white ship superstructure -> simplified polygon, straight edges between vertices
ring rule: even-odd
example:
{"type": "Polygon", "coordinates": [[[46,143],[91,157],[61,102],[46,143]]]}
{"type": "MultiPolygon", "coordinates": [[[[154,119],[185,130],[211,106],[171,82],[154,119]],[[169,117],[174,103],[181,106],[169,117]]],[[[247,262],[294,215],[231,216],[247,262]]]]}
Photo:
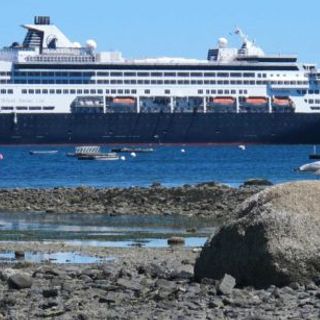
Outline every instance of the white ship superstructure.
{"type": "Polygon", "coordinates": [[[51,24],[49,17],[36,17],[34,24],[23,25],[27,30],[27,35],[22,44],[14,43],[0,51],[0,113],[26,114],[31,113],[147,113],[274,113],[320,113],[320,74],[315,65],[298,64],[296,56],[275,56],[267,55],[243,34],[241,30],[236,31],[242,41],[241,49],[228,48],[228,41],[224,38],[219,39],[217,48],[209,50],[207,60],[199,60],[176,58],[165,58],[132,60],[124,59],[119,52],[106,52],[96,53],[96,42],[89,39],[83,48],[79,43],[70,41],[56,26],[51,24]]]}

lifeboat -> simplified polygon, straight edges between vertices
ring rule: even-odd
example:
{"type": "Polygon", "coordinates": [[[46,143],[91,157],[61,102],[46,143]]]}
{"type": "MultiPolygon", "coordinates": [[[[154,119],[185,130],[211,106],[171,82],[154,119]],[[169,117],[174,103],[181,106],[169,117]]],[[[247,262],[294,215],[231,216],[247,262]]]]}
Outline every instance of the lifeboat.
{"type": "Polygon", "coordinates": [[[233,106],[235,103],[235,98],[231,97],[218,97],[214,98],[211,98],[210,100],[210,104],[212,104],[216,106],[233,106]]]}
{"type": "Polygon", "coordinates": [[[244,103],[249,106],[264,106],[268,105],[268,98],[264,97],[248,97],[247,99],[246,97],[244,103]]]}
{"type": "Polygon", "coordinates": [[[293,101],[288,97],[274,97],[272,100],[272,105],[275,107],[293,107],[293,101]]]}
{"type": "Polygon", "coordinates": [[[134,98],[130,98],[126,97],[122,98],[116,97],[118,98],[115,98],[111,101],[115,104],[128,105],[133,105],[135,104],[135,100],[134,98]]]}

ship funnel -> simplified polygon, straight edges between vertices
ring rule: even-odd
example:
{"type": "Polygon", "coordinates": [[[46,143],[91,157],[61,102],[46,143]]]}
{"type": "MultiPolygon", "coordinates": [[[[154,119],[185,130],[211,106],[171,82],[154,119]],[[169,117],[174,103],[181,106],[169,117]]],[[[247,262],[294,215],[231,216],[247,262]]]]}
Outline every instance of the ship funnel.
{"type": "Polygon", "coordinates": [[[52,24],[50,22],[50,17],[48,16],[36,16],[34,19],[34,24],[37,25],[48,25],[52,24]]]}

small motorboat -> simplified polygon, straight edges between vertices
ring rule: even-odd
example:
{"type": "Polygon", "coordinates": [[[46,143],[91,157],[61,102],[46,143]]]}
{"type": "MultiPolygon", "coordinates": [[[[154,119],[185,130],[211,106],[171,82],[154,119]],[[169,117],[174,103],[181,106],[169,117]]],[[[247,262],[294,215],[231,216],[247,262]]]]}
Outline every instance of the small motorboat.
{"type": "Polygon", "coordinates": [[[112,152],[123,153],[149,153],[154,152],[154,149],[152,148],[133,147],[132,147],[122,147],[118,148],[114,148],[111,150],[112,152]]]}
{"type": "Polygon", "coordinates": [[[296,169],[296,171],[301,172],[313,172],[315,173],[320,171],[320,161],[316,161],[311,163],[305,164],[296,169]]]}
{"type": "Polygon", "coordinates": [[[101,153],[101,151],[100,146],[79,146],[77,147],[76,147],[74,152],[72,153],[67,153],[67,156],[70,157],[76,157],[90,155],[100,155],[101,153]]]}
{"type": "Polygon", "coordinates": [[[320,160],[320,153],[317,153],[317,149],[315,145],[313,148],[313,153],[309,155],[309,159],[314,160],[320,160]]]}
{"type": "Polygon", "coordinates": [[[96,155],[88,155],[90,154],[85,155],[81,155],[77,157],[79,161],[80,160],[92,160],[103,161],[107,161],[120,160],[120,156],[116,153],[112,152],[111,153],[107,153],[96,155]]]}
{"type": "Polygon", "coordinates": [[[58,150],[32,150],[28,152],[30,153],[28,154],[33,155],[53,155],[58,153],[58,150]]]}

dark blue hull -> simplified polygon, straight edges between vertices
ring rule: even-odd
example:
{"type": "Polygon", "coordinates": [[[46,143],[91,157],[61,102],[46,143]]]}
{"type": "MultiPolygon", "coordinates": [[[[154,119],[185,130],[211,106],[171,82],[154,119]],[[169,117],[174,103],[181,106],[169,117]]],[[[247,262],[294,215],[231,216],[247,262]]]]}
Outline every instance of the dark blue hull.
{"type": "Polygon", "coordinates": [[[256,143],[279,144],[320,144],[320,114],[294,113],[246,113],[241,114],[229,113],[140,113],[115,113],[111,114],[18,114],[0,114],[0,144],[89,144],[96,143],[102,144],[115,143],[216,143],[256,143]]]}

